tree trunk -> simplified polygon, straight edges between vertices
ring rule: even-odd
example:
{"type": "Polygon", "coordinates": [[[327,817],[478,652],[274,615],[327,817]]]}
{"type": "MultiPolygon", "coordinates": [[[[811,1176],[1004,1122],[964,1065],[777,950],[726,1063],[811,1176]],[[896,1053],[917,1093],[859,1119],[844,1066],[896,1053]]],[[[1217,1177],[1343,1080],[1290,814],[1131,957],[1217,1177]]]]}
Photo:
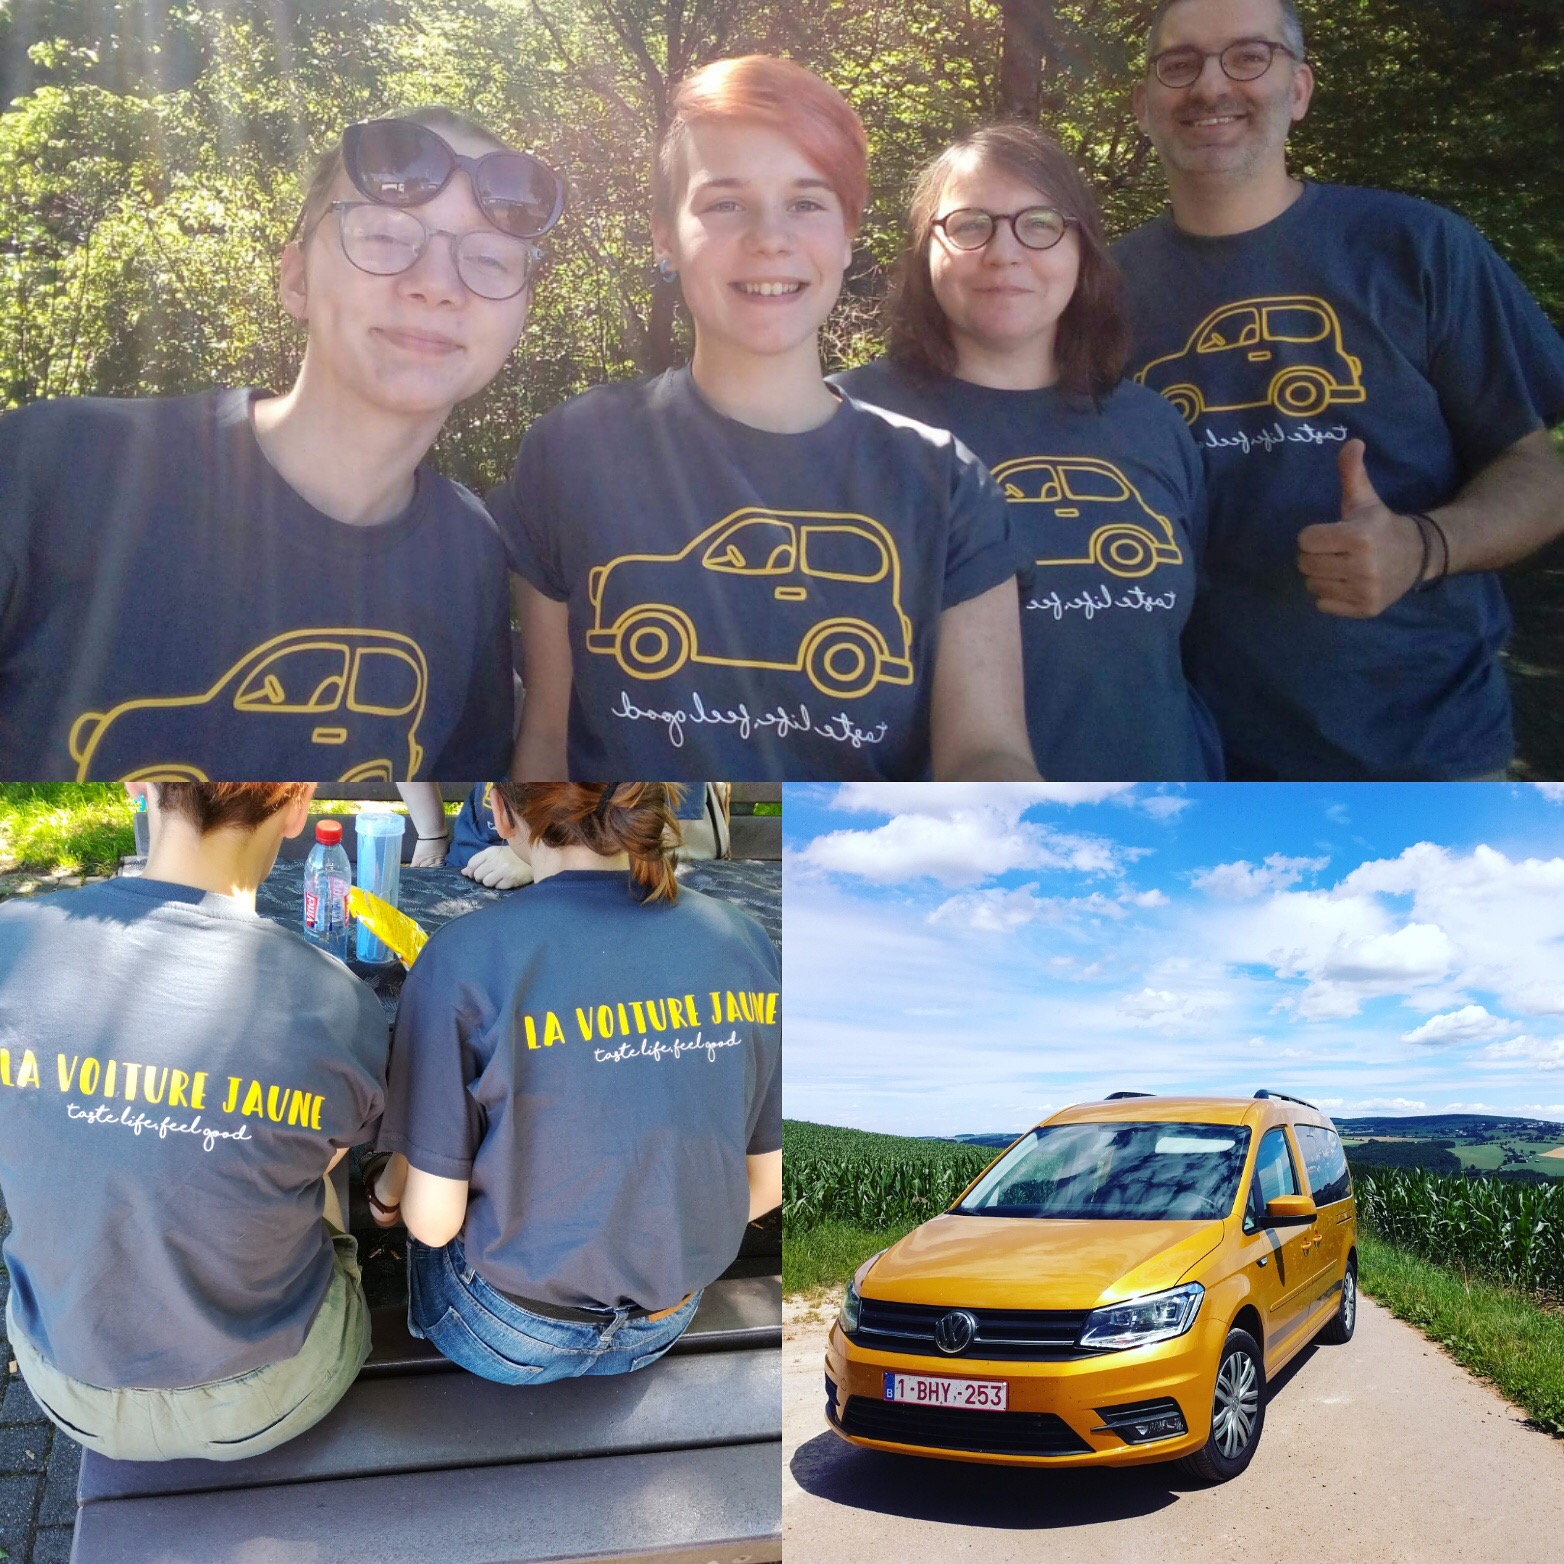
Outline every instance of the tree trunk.
{"type": "Polygon", "coordinates": [[[1051,0],[1001,0],[1003,25],[999,85],[1000,108],[1006,116],[1035,122],[1039,115],[1042,71],[1043,39],[1052,8],[1051,0]]]}

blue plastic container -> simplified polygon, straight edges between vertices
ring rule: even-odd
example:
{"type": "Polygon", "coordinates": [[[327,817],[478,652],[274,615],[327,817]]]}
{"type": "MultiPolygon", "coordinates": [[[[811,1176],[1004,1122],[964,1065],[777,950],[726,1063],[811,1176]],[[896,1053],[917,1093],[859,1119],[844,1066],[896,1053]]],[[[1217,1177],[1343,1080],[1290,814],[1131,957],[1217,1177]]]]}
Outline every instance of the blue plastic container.
{"type": "MultiPolygon", "coordinates": [[[[360,889],[371,893],[393,906],[398,906],[401,853],[405,829],[405,816],[388,810],[359,812],[355,817],[357,871],[356,882],[360,889]]],[[[373,934],[365,922],[357,922],[356,958],[364,963],[388,963],[396,959],[393,951],[373,934]]]]}

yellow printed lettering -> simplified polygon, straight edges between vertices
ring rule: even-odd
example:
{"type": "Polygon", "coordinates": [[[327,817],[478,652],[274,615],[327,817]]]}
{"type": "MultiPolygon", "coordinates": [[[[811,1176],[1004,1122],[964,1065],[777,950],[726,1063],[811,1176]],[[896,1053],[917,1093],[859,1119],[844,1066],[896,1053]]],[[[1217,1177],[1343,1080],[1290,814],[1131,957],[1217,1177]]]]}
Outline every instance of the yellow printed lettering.
{"type": "Polygon", "coordinates": [[[37,1090],[40,1086],[40,1075],[35,1055],[31,1049],[23,1051],[16,1084],[19,1089],[30,1086],[37,1090]]]}
{"type": "Polygon", "coordinates": [[[79,1056],[71,1056],[68,1070],[65,1054],[61,1053],[57,1055],[57,1066],[59,1081],[59,1089],[61,1093],[70,1092],[79,1056]]]}
{"type": "Polygon", "coordinates": [[[620,1035],[628,1036],[630,1030],[626,1007],[623,1002],[619,1002],[617,1006],[620,1035]]]}
{"type": "Polygon", "coordinates": [[[731,1023],[742,1018],[737,999],[733,991],[726,991],[726,1021],[731,1023]]]}
{"type": "Polygon", "coordinates": [[[631,1001],[631,1008],[634,1014],[636,1031],[643,1033],[646,1029],[646,1024],[643,1007],[639,1001],[631,1001]]]}
{"type": "Polygon", "coordinates": [[[171,1077],[168,1101],[169,1107],[183,1107],[188,1106],[187,1096],[190,1080],[188,1073],[174,1068],[171,1077]]]}
{"type": "Polygon", "coordinates": [[[190,1100],[190,1107],[197,1111],[205,1111],[205,1085],[207,1078],[207,1072],[196,1072],[193,1079],[190,1100]]]}
{"type": "Polygon", "coordinates": [[[645,1003],[648,1019],[649,1030],[661,1032],[667,1030],[668,1020],[666,1007],[655,1000],[647,999],[645,1003]]]}
{"type": "Polygon", "coordinates": [[[267,1088],[266,1097],[266,1117],[272,1122],[280,1123],[284,1119],[286,1100],[286,1089],[274,1084],[267,1088]]]}
{"type": "Polygon", "coordinates": [[[96,1091],[101,1075],[101,1068],[98,1060],[90,1057],[82,1062],[80,1073],[80,1090],[83,1095],[91,1095],[96,1091]]]}
{"type": "Polygon", "coordinates": [[[594,1038],[594,1015],[590,1009],[584,1010],[577,1006],[575,1011],[583,1042],[591,1042],[594,1038]]]}
{"type": "Polygon", "coordinates": [[[670,996],[666,1001],[670,1027],[684,1028],[685,1024],[681,1000],[674,996],[670,996]]]}
{"type": "Polygon", "coordinates": [[[777,1005],[779,996],[778,991],[770,991],[766,997],[765,1024],[775,1024],[776,1020],[777,1005]]]}
{"type": "Polygon", "coordinates": [[[160,1072],[159,1067],[147,1066],[142,1081],[144,1098],[150,1103],[157,1104],[162,1103],[169,1075],[168,1067],[163,1067],[160,1072]]]}
{"type": "Polygon", "coordinates": [[[545,1047],[552,1046],[555,1041],[562,1043],[566,1041],[562,1026],[554,1012],[548,1011],[546,1019],[543,1043],[545,1047]]]}
{"type": "Polygon", "coordinates": [[[321,1113],[324,1099],[322,1095],[314,1095],[313,1100],[310,1127],[317,1131],[321,1131],[321,1113]]]}
{"type": "Polygon", "coordinates": [[[614,1014],[611,1006],[604,1004],[597,1007],[596,1018],[600,1036],[605,1041],[613,1035],[614,1027],[614,1014]]]}
{"type": "Polygon", "coordinates": [[[228,1077],[228,1084],[229,1088],[226,1100],[223,1105],[222,1110],[225,1114],[233,1112],[237,1106],[240,1083],[240,1077],[228,1077]]]}
{"type": "Polygon", "coordinates": [[[106,1065],[103,1089],[103,1095],[107,1098],[112,1098],[115,1094],[117,1082],[117,1072],[118,1066],[116,1060],[110,1059],[106,1065]]]}
{"type": "Polygon", "coordinates": [[[711,991],[710,996],[713,1002],[712,1007],[712,1023],[721,1024],[723,1017],[719,991],[711,991]]]}
{"type": "Polygon", "coordinates": [[[534,1019],[531,1015],[524,1015],[524,1020],[527,1044],[530,1049],[534,1049],[540,1046],[537,1037],[534,1019]]]}
{"type": "Polygon", "coordinates": [[[700,1023],[698,1010],[693,995],[687,994],[684,998],[685,1010],[687,1018],[686,1024],[690,1027],[698,1027],[700,1023]]]}
{"type": "Polygon", "coordinates": [[[253,1079],[245,1095],[242,1112],[245,1116],[264,1116],[264,1110],[262,1089],[258,1081],[253,1079]]]}
{"type": "Polygon", "coordinates": [[[0,1048],[0,1085],[11,1087],[10,1054],[9,1049],[0,1048]]]}
{"type": "Polygon", "coordinates": [[[132,1102],[136,1101],[138,1079],[141,1065],[127,1062],[125,1067],[126,1079],[126,1100],[132,1102]]]}
{"type": "Polygon", "coordinates": [[[289,1095],[287,1124],[307,1126],[312,1102],[310,1094],[305,1094],[295,1089],[289,1095]]]}

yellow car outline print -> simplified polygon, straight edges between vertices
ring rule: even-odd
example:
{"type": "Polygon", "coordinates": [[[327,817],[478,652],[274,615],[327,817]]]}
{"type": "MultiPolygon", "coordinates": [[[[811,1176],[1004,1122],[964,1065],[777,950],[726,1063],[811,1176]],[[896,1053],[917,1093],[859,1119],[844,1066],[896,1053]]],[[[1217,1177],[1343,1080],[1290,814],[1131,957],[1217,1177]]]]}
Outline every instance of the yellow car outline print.
{"type": "Polygon", "coordinates": [[[1121,512],[1092,526],[1084,554],[1061,554],[1035,560],[1038,566],[1095,564],[1118,577],[1133,579],[1149,575],[1160,565],[1178,565],[1184,561],[1171,520],[1152,509],[1121,469],[1104,459],[1084,456],[1027,456],[1003,462],[991,470],[1010,504],[1052,505],[1056,521],[1080,518],[1082,506],[1100,504],[1122,506],[1131,501],[1136,510],[1128,518],[1121,512]],[[1079,483],[1079,493],[1070,483],[1071,474],[1105,479],[1122,487],[1119,493],[1089,493],[1085,482],[1079,483]],[[1025,493],[1017,479],[1037,472],[1045,475],[1037,493],[1025,493]]]}
{"type": "Polygon", "coordinates": [[[1221,306],[1203,319],[1181,351],[1151,361],[1133,378],[1163,395],[1191,426],[1205,413],[1235,411],[1268,406],[1292,418],[1314,418],[1333,405],[1363,403],[1367,394],[1362,382],[1362,360],[1346,351],[1340,317],[1325,299],[1301,295],[1250,298],[1221,306]],[[1231,374],[1237,360],[1216,358],[1239,353],[1261,369],[1231,374]]]}
{"type": "Polygon", "coordinates": [[[585,637],[588,651],[614,657],[625,674],[645,681],[666,678],[690,662],[804,672],[819,692],[832,698],[851,699],[865,695],[879,683],[912,684],[912,624],[900,605],[901,566],[894,539],[883,525],[861,514],[771,510],[752,506],[738,509],[702,532],[676,554],[625,554],[591,570],[587,586],[595,618],[585,637]],[[744,632],[764,615],[768,624],[789,616],[799,629],[795,651],[776,661],[750,653],[744,632]],[[733,587],[713,618],[707,571],[727,577],[733,587]]]}
{"type": "MultiPolygon", "coordinates": [[[[163,762],[134,764],[123,770],[112,754],[122,748],[133,756],[141,746],[125,741],[126,727],[135,728],[135,713],[211,705],[231,689],[234,711],[269,716],[304,717],[310,743],[332,748],[347,745],[355,734],[346,722],[326,723],[317,720],[331,713],[350,712],[369,719],[398,719],[393,743],[406,746],[406,769],[399,767],[396,750],[358,757],[335,777],[339,782],[387,781],[416,775],[425,755],[416,737],[427,699],[428,667],[419,643],[397,632],[350,627],[291,630],[273,637],[238,658],[206,692],[184,696],[124,700],[106,712],[83,712],[71,727],[69,746],[78,781],[91,780],[96,770],[102,780],[205,781],[212,763],[163,762]],[[412,696],[392,706],[362,696],[360,675],[372,677],[385,669],[378,658],[401,662],[412,675],[412,696]],[[307,667],[301,665],[301,654],[313,659],[307,667]]],[[[376,749],[378,741],[389,737],[382,721],[362,748],[376,749]]]]}

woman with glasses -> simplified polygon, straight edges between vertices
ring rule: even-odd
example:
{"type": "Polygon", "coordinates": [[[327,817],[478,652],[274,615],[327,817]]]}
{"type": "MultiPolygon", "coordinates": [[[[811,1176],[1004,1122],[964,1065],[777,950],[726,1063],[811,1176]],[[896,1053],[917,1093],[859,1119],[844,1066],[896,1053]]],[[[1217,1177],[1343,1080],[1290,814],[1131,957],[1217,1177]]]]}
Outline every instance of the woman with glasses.
{"type": "Polygon", "coordinates": [[[1032,126],[1006,124],[978,130],[943,152],[925,168],[912,199],[909,239],[891,306],[888,357],[836,378],[849,395],[950,430],[988,464],[1009,503],[1031,567],[1020,592],[1028,726],[1039,769],[1052,780],[1209,779],[1220,775],[1215,726],[1184,678],[1179,641],[1193,601],[1204,528],[1201,459],[1180,418],[1159,395],[1121,378],[1129,340],[1119,278],[1107,254],[1096,203],[1086,182],[1056,142],[1032,126]]]}
{"type": "Polygon", "coordinates": [[[489,498],[519,572],[527,697],[513,775],[526,778],[597,777],[609,772],[741,779],[1033,777],[1023,715],[1014,575],[1020,564],[1005,507],[981,467],[950,438],[837,396],[822,379],[818,334],[840,291],[867,190],[865,131],[838,92],[792,62],[756,56],[710,64],[678,85],[656,164],[652,229],[663,286],[679,285],[695,331],[692,363],[642,383],[594,388],[529,429],[511,479],[489,498]]]}
{"type": "Polygon", "coordinates": [[[401,992],[381,1148],[364,1166],[365,1189],[379,1225],[407,1223],[410,1329],[469,1371],[510,1385],[636,1371],[663,1355],[693,1319],[702,1292],[737,1256],[746,1223],[781,1202],[780,963],[766,931],[732,904],[679,886],[668,845],[679,790],[657,782],[494,786],[490,800],[496,830],[531,866],[536,885],[440,928],[420,954],[401,992]]]}
{"type": "Polygon", "coordinates": [[[350,127],[319,167],[280,265],[280,301],[307,333],[298,377],[281,396],[250,387],[147,400],[68,399],[31,405],[0,424],[0,711],[0,775],[85,780],[335,777],[346,781],[494,773],[509,762],[512,702],[504,556],[492,523],[476,499],[423,461],[453,407],[486,387],[516,344],[527,315],[541,237],[561,215],[564,186],[545,166],[474,123],[440,108],[350,127]]]}

